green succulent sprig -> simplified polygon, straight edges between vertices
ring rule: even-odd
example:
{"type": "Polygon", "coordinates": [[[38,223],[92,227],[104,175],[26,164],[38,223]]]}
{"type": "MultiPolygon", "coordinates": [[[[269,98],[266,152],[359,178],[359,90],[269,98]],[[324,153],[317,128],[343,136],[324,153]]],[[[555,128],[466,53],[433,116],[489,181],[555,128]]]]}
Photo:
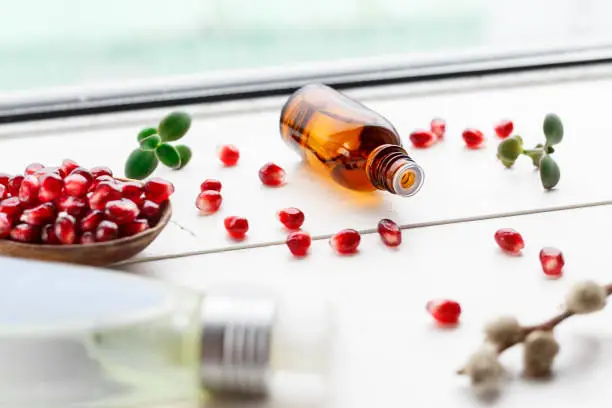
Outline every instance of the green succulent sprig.
{"type": "Polygon", "coordinates": [[[145,178],[154,172],[160,162],[165,165],[173,169],[180,169],[187,165],[192,156],[192,151],[187,145],[173,145],[169,142],[174,142],[182,138],[189,131],[191,124],[191,117],[187,113],[177,111],[169,114],[162,119],[157,128],[146,128],[141,130],[137,136],[137,140],[140,146],[131,152],[125,164],[125,173],[126,177],[140,180],[145,178]]]}
{"type": "Polygon", "coordinates": [[[497,156],[504,166],[511,168],[517,159],[522,155],[529,157],[534,165],[539,171],[542,184],[545,189],[552,189],[557,185],[560,179],[560,170],[559,166],[551,156],[556,151],[553,146],[557,145],[562,141],[564,132],[562,121],[555,113],[546,114],[543,124],[543,130],[546,140],[544,144],[537,144],[533,149],[524,149],[523,144],[523,140],[519,135],[515,135],[506,139],[500,143],[498,147],[497,156]]]}

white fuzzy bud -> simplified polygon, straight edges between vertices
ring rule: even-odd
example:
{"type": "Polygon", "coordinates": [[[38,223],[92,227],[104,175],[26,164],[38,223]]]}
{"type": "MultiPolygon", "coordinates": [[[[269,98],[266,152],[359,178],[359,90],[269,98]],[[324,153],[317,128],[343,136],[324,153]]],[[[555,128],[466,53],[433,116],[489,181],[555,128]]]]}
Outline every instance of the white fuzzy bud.
{"type": "Polygon", "coordinates": [[[543,331],[537,330],[529,334],[526,338],[524,344],[524,365],[526,375],[534,377],[543,377],[550,374],[552,365],[555,357],[559,351],[559,345],[555,339],[552,331],[543,331]]]}
{"type": "Polygon", "coordinates": [[[521,340],[521,327],[516,318],[509,316],[501,316],[487,323],[484,330],[487,341],[498,346],[500,348],[514,344],[521,340]]]}
{"type": "Polygon", "coordinates": [[[567,310],[577,314],[582,314],[591,313],[602,309],[606,303],[606,290],[603,286],[591,281],[586,281],[574,285],[566,297],[565,302],[567,310]]]}
{"type": "Polygon", "coordinates": [[[477,391],[486,392],[496,391],[499,386],[504,371],[502,366],[498,360],[498,355],[496,347],[490,344],[486,343],[470,357],[463,371],[470,377],[471,383],[477,391]]]}

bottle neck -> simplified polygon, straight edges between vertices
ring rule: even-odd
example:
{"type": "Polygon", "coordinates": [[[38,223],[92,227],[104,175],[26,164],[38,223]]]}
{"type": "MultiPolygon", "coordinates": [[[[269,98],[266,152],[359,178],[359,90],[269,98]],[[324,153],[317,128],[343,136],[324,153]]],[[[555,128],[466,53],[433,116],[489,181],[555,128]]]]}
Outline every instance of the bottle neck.
{"type": "Polygon", "coordinates": [[[417,193],[421,187],[424,181],[424,172],[421,167],[412,160],[401,146],[397,145],[386,144],[378,147],[370,153],[367,160],[366,167],[367,174],[373,186],[380,190],[384,190],[396,194],[404,196],[411,196],[417,193]]]}

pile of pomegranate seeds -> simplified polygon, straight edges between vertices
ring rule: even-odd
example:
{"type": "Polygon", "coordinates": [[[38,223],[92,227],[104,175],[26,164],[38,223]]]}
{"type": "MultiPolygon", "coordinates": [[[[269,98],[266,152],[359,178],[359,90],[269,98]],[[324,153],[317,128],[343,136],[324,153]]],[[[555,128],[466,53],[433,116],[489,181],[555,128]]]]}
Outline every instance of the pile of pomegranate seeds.
{"type": "Polygon", "coordinates": [[[485,139],[484,134],[478,129],[469,128],[463,131],[462,136],[464,140],[467,147],[471,149],[477,149],[481,147],[485,139]]]}
{"type": "Polygon", "coordinates": [[[296,230],[300,228],[304,223],[305,217],[304,213],[300,210],[294,207],[290,207],[278,211],[277,215],[279,220],[284,226],[286,228],[290,230],[296,230]]]}
{"type": "Polygon", "coordinates": [[[231,167],[236,165],[240,157],[240,153],[237,147],[233,145],[222,145],[218,150],[218,154],[219,158],[225,166],[231,167]]]}
{"type": "Polygon", "coordinates": [[[125,182],[112,177],[112,171],[106,167],[95,167],[89,170],[82,167],[72,160],[67,159],[58,167],[46,167],[39,163],[34,163],[27,166],[23,175],[11,176],[0,174],[0,238],[7,238],[21,242],[55,245],[86,244],[107,241],[140,233],[155,225],[161,216],[162,211],[175,187],[169,182],[159,178],[153,178],[144,184],[140,182],[125,182]]]}
{"type": "Polygon", "coordinates": [[[346,229],[337,233],[331,237],[329,242],[331,247],[338,253],[343,255],[356,253],[361,239],[359,232],[355,230],[351,229],[346,229]]]}
{"type": "Polygon", "coordinates": [[[247,233],[249,228],[248,220],[245,218],[237,216],[229,216],[224,219],[224,225],[227,231],[231,238],[235,240],[241,240],[245,239],[247,233]]]}
{"type": "Polygon", "coordinates": [[[498,137],[502,139],[505,139],[511,135],[514,129],[514,126],[512,121],[508,120],[501,120],[494,128],[495,132],[498,137]]]}
{"type": "Polygon", "coordinates": [[[262,183],[267,186],[275,187],[283,185],[285,181],[286,172],[279,166],[273,163],[268,163],[260,168],[259,173],[259,177],[262,183]]]}
{"type": "Polygon", "coordinates": [[[550,277],[554,278],[558,278],[562,276],[562,271],[565,264],[564,258],[562,253],[559,249],[551,247],[545,247],[540,251],[539,256],[542,267],[544,274],[550,277]]]}
{"type": "Polygon", "coordinates": [[[514,254],[519,254],[524,247],[525,246],[524,241],[520,233],[513,229],[509,228],[503,228],[496,231],[494,236],[495,240],[501,249],[509,253],[514,254]]]}
{"type": "Polygon", "coordinates": [[[302,231],[296,231],[290,233],[287,237],[286,244],[292,254],[297,257],[302,257],[306,256],[311,245],[311,239],[310,235],[306,232],[302,231]]]}
{"type": "Polygon", "coordinates": [[[438,299],[427,302],[426,309],[438,324],[443,325],[454,325],[458,323],[461,312],[461,308],[458,302],[452,300],[442,299],[438,299]]]}
{"type": "Polygon", "coordinates": [[[400,228],[396,223],[389,219],[381,219],[378,224],[378,232],[380,236],[382,241],[386,246],[391,247],[396,247],[400,245],[402,241],[402,237],[400,228]]]}

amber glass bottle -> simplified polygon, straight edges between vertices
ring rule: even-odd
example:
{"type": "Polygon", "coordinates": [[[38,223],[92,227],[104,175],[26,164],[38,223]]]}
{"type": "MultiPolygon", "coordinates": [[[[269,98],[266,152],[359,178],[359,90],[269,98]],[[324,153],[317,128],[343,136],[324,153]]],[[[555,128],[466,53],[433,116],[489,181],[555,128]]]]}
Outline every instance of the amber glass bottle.
{"type": "Polygon", "coordinates": [[[421,167],[412,160],[401,145],[400,137],[392,125],[385,118],[356,101],[325,85],[315,84],[300,88],[288,99],[282,110],[280,120],[280,132],[285,142],[294,148],[311,165],[325,169],[337,183],[351,189],[365,191],[378,189],[405,196],[411,196],[419,190],[424,180],[424,173],[421,167]]]}

